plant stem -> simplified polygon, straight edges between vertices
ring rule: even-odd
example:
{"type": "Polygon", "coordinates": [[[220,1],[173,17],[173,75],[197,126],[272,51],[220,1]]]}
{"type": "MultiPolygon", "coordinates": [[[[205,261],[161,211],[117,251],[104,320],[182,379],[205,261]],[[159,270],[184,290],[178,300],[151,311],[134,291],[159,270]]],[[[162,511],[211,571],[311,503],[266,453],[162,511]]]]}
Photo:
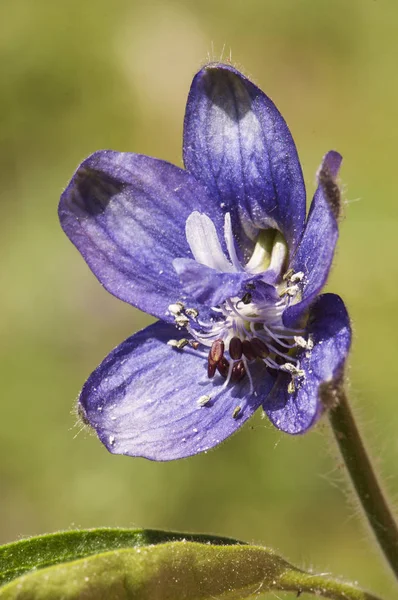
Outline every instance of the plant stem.
{"type": "MultiPolygon", "coordinates": [[[[342,386],[336,391],[338,402],[329,412],[329,417],[334,434],[350,477],[368,521],[385,556],[398,580],[398,527],[384,494],[362,440],[352,413],[344,390],[342,386]]],[[[328,395],[325,389],[325,395],[328,395]]]]}

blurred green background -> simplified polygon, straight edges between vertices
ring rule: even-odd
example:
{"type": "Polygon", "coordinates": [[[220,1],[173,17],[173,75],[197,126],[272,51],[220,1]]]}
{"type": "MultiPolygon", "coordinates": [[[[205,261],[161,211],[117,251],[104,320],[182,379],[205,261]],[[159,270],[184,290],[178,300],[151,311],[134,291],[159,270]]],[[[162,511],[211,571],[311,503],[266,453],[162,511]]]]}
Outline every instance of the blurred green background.
{"type": "Polygon", "coordinates": [[[0,542],[54,530],[102,525],[212,532],[270,545],[298,564],[345,577],[379,593],[392,594],[392,580],[371,544],[345,483],[343,466],[334,450],[326,420],[314,432],[297,439],[280,434],[258,415],[239,434],[208,454],[173,463],[160,464],[108,454],[96,438],[76,429],[72,408],[79,389],[90,372],[114,346],[150,320],[105,292],[60,229],[56,213],[58,199],[79,161],[101,147],[149,154],[181,165],[181,135],[185,103],[192,76],[206,60],[230,57],[272,97],[288,122],[296,140],[311,197],[317,167],[325,151],[335,147],[345,156],[343,171],[345,208],[337,259],[328,288],[344,296],[352,315],[355,338],[349,371],[351,394],[363,429],[393,499],[398,497],[397,341],[398,265],[397,209],[398,4],[393,0],[211,0],[128,0],[4,0],[0,4],[0,189],[1,307],[0,542]]]}

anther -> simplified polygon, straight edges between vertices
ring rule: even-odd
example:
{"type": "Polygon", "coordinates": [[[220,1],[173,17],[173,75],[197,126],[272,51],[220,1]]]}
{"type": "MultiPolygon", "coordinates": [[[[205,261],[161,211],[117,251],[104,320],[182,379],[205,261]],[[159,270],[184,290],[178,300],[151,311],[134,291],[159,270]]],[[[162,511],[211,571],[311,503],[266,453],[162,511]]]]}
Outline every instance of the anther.
{"type": "Polygon", "coordinates": [[[192,348],[196,350],[197,349],[199,348],[200,344],[197,340],[189,340],[189,344],[192,348]]]}
{"type": "Polygon", "coordinates": [[[307,341],[307,348],[308,350],[312,350],[314,346],[314,342],[312,338],[310,336],[309,339],[307,341]]]}
{"type": "Polygon", "coordinates": [[[224,354],[224,350],[225,346],[223,341],[220,339],[216,339],[213,343],[209,352],[209,363],[211,363],[217,365],[222,358],[224,354]]]}
{"type": "Polygon", "coordinates": [[[301,336],[295,336],[294,339],[295,343],[302,348],[309,350],[312,350],[314,345],[313,339],[310,336],[307,341],[301,336]]]}
{"type": "Polygon", "coordinates": [[[233,360],[237,360],[241,358],[242,356],[242,344],[241,339],[235,336],[230,340],[229,345],[229,352],[230,356],[233,360]]]}
{"type": "Polygon", "coordinates": [[[176,316],[175,317],[175,322],[177,326],[182,327],[186,327],[189,323],[189,318],[183,315],[178,315],[176,316]]]}
{"type": "Polygon", "coordinates": [[[197,401],[198,406],[202,407],[207,405],[210,401],[211,400],[211,396],[209,395],[202,395],[197,401]]]}
{"type": "Polygon", "coordinates": [[[290,374],[294,377],[304,377],[305,375],[305,371],[299,368],[295,365],[291,363],[286,362],[280,367],[282,371],[284,371],[290,374]]]}
{"type": "Polygon", "coordinates": [[[307,348],[307,341],[301,336],[294,336],[294,340],[296,344],[302,348],[307,348]]]}
{"type": "Polygon", "coordinates": [[[183,339],[177,340],[172,339],[167,342],[167,344],[179,350],[183,349],[189,342],[189,340],[185,338],[181,338],[183,339]]]}
{"type": "Polygon", "coordinates": [[[217,365],[217,369],[222,376],[226,378],[228,375],[229,369],[229,365],[230,367],[228,360],[223,356],[222,358],[217,365]]]}
{"type": "Polygon", "coordinates": [[[294,269],[290,268],[283,276],[283,280],[290,280],[294,273],[294,269]]]}
{"type": "Polygon", "coordinates": [[[238,406],[233,410],[232,417],[235,419],[237,419],[240,414],[242,409],[240,408],[242,407],[238,406]]]}
{"type": "Polygon", "coordinates": [[[231,380],[237,382],[241,380],[244,376],[246,372],[245,366],[242,360],[240,360],[233,365],[231,376],[231,380]]]}
{"type": "Polygon", "coordinates": [[[208,369],[207,367],[208,378],[210,378],[210,379],[214,377],[217,366],[217,364],[212,362],[210,362],[210,357],[208,360],[208,369]]]}
{"type": "Polygon", "coordinates": [[[251,303],[252,299],[252,295],[250,292],[246,292],[242,298],[241,297],[241,302],[246,305],[251,303]]]}
{"type": "Polygon", "coordinates": [[[188,308],[185,310],[185,314],[195,319],[198,317],[199,313],[199,312],[197,309],[193,308],[188,308]]]}
{"type": "Polygon", "coordinates": [[[184,305],[180,302],[176,302],[176,303],[171,304],[168,306],[168,310],[171,314],[175,315],[179,315],[184,309],[184,305]]]}
{"type": "Polygon", "coordinates": [[[293,273],[291,277],[290,276],[290,280],[292,283],[296,283],[300,281],[304,278],[304,273],[300,271],[294,274],[293,273]]]}
{"type": "Polygon", "coordinates": [[[248,340],[243,340],[242,343],[242,350],[243,354],[249,361],[254,360],[257,356],[256,352],[254,350],[250,341],[248,340]]]}
{"type": "Polygon", "coordinates": [[[299,289],[298,285],[295,284],[286,288],[285,292],[291,297],[295,296],[298,293],[299,289]]]}
{"type": "Polygon", "coordinates": [[[266,345],[263,341],[258,338],[254,337],[250,341],[251,346],[256,356],[260,358],[265,358],[269,355],[269,351],[266,345]]]}

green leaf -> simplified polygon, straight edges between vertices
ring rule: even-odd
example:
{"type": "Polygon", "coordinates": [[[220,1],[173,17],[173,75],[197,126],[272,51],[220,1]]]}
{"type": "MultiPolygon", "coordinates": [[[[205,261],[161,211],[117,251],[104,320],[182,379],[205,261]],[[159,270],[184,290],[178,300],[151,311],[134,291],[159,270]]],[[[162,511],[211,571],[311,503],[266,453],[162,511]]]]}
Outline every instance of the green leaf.
{"type": "Polygon", "coordinates": [[[136,547],[183,540],[222,545],[241,543],[236,540],[228,538],[198,534],[194,535],[153,530],[130,530],[118,528],[100,528],[100,529],[69,531],[35,537],[8,544],[0,547],[0,586],[31,570],[35,570],[61,563],[70,561],[107,551],[132,547],[136,547]]]}
{"type": "Polygon", "coordinates": [[[52,535],[11,544],[0,550],[3,570],[5,560],[14,565],[14,575],[17,568],[30,568],[30,572],[14,580],[0,588],[0,600],[81,600],[205,600],[209,599],[238,600],[258,595],[268,591],[282,591],[307,592],[335,600],[378,600],[374,596],[344,583],[301,571],[267,548],[235,543],[228,539],[203,536],[183,536],[179,534],[151,531],[97,530],[52,535]],[[108,545],[110,551],[93,554],[108,545]],[[21,558],[25,558],[25,567],[20,565],[21,558]],[[201,543],[191,540],[200,538],[201,543]],[[73,560],[77,555],[84,558],[73,560]],[[50,562],[53,566],[45,567],[50,562]]]}

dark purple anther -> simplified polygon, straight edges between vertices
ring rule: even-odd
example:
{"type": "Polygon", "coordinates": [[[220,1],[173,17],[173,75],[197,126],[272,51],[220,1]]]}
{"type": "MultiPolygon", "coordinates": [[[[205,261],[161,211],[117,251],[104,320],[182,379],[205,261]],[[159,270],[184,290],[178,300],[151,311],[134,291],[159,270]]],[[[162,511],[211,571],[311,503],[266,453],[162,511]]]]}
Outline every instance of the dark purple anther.
{"type": "Polygon", "coordinates": [[[222,376],[226,378],[228,375],[229,369],[229,365],[230,367],[228,360],[224,357],[222,357],[217,366],[217,368],[219,372],[222,376]]]}
{"type": "Polygon", "coordinates": [[[234,364],[232,369],[231,380],[236,382],[241,380],[244,376],[246,373],[245,365],[241,359],[240,361],[234,364]]]}
{"type": "Polygon", "coordinates": [[[210,362],[210,358],[208,361],[208,366],[207,371],[209,379],[214,377],[217,366],[215,363],[210,362]]]}
{"type": "Polygon", "coordinates": [[[242,343],[242,351],[244,355],[249,361],[254,360],[257,356],[249,340],[243,340],[242,343]]]}
{"type": "Polygon", "coordinates": [[[263,341],[258,338],[254,337],[256,338],[251,339],[250,343],[252,348],[255,353],[256,356],[260,358],[265,358],[269,355],[269,351],[266,345],[263,341]]]}
{"type": "Polygon", "coordinates": [[[210,364],[211,363],[217,365],[222,358],[224,353],[224,346],[225,348],[224,342],[220,339],[216,339],[213,343],[210,350],[208,358],[210,364]]]}
{"type": "Polygon", "coordinates": [[[241,358],[242,356],[242,344],[241,339],[235,336],[230,340],[229,347],[229,352],[230,356],[233,360],[237,360],[241,358]]]}

